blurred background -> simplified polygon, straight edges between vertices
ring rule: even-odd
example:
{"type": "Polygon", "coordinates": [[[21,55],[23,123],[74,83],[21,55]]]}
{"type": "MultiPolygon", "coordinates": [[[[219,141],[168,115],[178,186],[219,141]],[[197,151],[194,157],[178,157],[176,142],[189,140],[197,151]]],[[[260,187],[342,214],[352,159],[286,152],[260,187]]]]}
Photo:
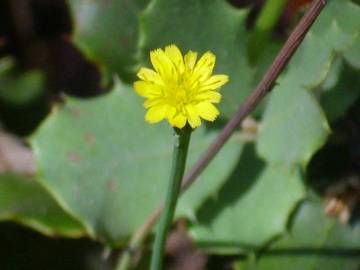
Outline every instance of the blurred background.
{"type": "MultiPolygon", "coordinates": [[[[83,26],[75,24],[79,19],[86,22],[86,12],[81,12],[78,6],[94,0],[73,1],[57,0],[0,0],[0,172],[20,172],[31,177],[35,172],[35,167],[31,152],[24,139],[32,134],[53,108],[54,104],[62,104],[65,94],[86,99],[107,93],[114,82],[114,72],[123,82],[132,82],[134,78],[134,58],[127,58],[120,63],[121,68],[116,67],[117,55],[101,55],[105,60],[101,63],[97,62],[92,51],[74,38],[75,33],[83,26]]],[[[16,220],[0,222],[0,270],[48,269],[68,269],[80,270],[111,269],[120,251],[110,251],[100,243],[86,238],[77,239],[45,236],[20,224],[16,220]]],[[[333,127],[333,133],[341,136],[341,143],[329,145],[316,154],[310,164],[308,174],[316,179],[317,172],[326,170],[332,177],[336,175],[340,177],[360,171],[359,141],[360,133],[359,100],[333,127]],[[339,152],[344,158],[338,159],[339,152]]],[[[208,256],[195,249],[186,235],[184,221],[180,221],[172,234],[168,248],[168,265],[173,269],[199,270],[204,269],[232,269],[233,256],[208,256]]],[[[286,39],[294,25],[302,15],[310,0],[288,0],[269,38],[274,41],[276,51],[286,39]]],[[[99,40],[109,39],[108,47],[113,50],[119,45],[121,55],[121,49],[133,46],[137,33],[137,28],[131,24],[133,14],[141,12],[148,4],[147,0],[130,1],[124,8],[129,7],[129,12],[123,11],[124,20],[129,20],[129,28],[114,45],[111,41],[113,32],[98,33],[99,40]]],[[[264,5],[264,0],[228,0],[229,4],[236,8],[248,10],[246,21],[247,31],[252,31],[257,18],[264,5]]],[[[324,194],[326,184],[318,182],[311,184],[318,193],[324,194]]],[[[87,42],[98,48],[97,41],[88,37],[87,42]]],[[[88,23],[103,23],[102,18],[96,18],[88,23]]],[[[96,0],[106,3],[112,0],[96,0]]],[[[109,18],[108,26],[113,24],[109,18]]]]}

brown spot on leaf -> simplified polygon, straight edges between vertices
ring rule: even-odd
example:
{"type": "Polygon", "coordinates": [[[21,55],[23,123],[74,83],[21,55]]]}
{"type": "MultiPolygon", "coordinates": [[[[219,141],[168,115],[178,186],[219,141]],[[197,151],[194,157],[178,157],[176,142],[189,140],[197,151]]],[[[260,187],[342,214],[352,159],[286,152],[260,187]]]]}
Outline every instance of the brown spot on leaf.
{"type": "Polygon", "coordinates": [[[112,4],[113,0],[103,0],[103,3],[108,6],[112,5],[113,3],[112,4]]]}
{"type": "Polygon", "coordinates": [[[68,153],[67,151],[67,158],[71,161],[75,163],[77,163],[81,161],[82,160],[80,156],[77,153],[69,151],[68,153]]]}
{"type": "Polygon", "coordinates": [[[95,135],[89,132],[88,132],[84,134],[84,138],[87,144],[92,145],[95,143],[96,139],[95,135]]]}
{"type": "Polygon", "coordinates": [[[121,39],[121,45],[125,46],[129,46],[129,39],[124,37],[124,38],[121,39]]]}
{"type": "Polygon", "coordinates": [[[70,112],[75,116],[77,117],[81,116],[82,112],[80,109],[81,108],[75,107],[69,107],[70,112]]]}
{"type": "Polygon", "coordinates": [[[111,192],[116,192],[118,187],[118,183],[117,183],[116,179],[110,179],[107,183],[107,189],[111,192]]]}

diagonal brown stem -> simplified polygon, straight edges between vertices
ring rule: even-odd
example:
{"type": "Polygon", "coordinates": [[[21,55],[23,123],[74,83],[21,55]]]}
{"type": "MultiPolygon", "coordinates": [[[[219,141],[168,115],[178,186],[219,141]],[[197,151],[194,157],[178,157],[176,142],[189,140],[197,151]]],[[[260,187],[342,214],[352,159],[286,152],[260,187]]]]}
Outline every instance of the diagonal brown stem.
{"type": "Polygon", "coordinates": [[[234,117],[230,120],[207,150],[199,160],[184,177],[182,192],[186,190],[194,181],[206,167],[230,137],[245,117],[249,115],[257,105],[272,88],[277,78],[299,46],[313,23],[321,12],[323,8],[326,4],[326,0],[315,0],[307,12],[298,24],[284,45],[258,85],[242,106],[240,106],[234,117]]]}
{"type": "MultiPolygon", "coordinates": [[[[184,192],[192,184],[211,161],[234,132],[244,118],[250,114],[257,105],[272,88],[279,75],[303,40],[306,34],[325,6],[326,4],[326,0],[314,0],[304,16],[297,25],[258,85],[244,103],[239,108],[231,120],[227,124],[207,150],[185,176],[183,179],[181,192],[184,192]]],[[[161,205],[152,213],[141,227],[134,235],[130,243],[128,250],[132,250],[137,249],[140,244],[146,237],[156,223],[160,215],[164,205],[161,205]]],[[[131,255],[124,253],[123,258],[131,255]]]]}

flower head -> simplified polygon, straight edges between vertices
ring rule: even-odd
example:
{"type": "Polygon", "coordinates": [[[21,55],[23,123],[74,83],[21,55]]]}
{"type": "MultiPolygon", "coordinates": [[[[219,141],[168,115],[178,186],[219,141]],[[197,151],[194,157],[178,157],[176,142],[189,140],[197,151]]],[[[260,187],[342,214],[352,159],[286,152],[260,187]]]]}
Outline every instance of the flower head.
{"type": "Polygon", "coordinates": [[[219,114],[218,110],[213,103],[219,103],[221,99],[221,95],[218,91],[221,86],[228,82],[228,76],[224,75],[212,75],[215,64],[216,56],[210,52],[205,52],[197,62],[197,52],[189,51],[184,57],[176,45],[168,45],[164,50],[158,49],[150,52],[150,57],[154,70],[146,68],[141,68],[137,74],[139,80],[134,83],[135,91],[141,96],[146,98],[144,105],[148,110],[145,116],[145,120],[150,123],[156,123],[166,118],[173,127],[183,128],[188,122],[192,129],[201,125],[201,118],[208,121],[214,121],[219,114]]]}

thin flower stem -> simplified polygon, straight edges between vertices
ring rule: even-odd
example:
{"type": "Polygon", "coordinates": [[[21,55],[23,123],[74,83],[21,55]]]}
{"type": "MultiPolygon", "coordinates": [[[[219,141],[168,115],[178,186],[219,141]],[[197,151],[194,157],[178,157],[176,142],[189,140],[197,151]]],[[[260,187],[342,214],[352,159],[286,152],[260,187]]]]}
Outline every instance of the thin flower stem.
{"type": "Polygon", "coordinates": [[[191,128],[187,124],[183,129],[179,129],[175,128],[175,140],[174,145],[172,166],[169,184],[165,203],[163,212],[161,216],[159,225],[155,240],[154,245],[151,261],[151,270],[161,270],[162,266],[164,251],[168,232],[171,226],[174,216],[176,206],[177,202],[180,192],[181,188],[181,184],[184,174],[187,155],[191,132],[191,128]]]}
{"type": "MultiPolygon", "coordinates": [[[[291,58],[293,54],[301,43],[313,23],[320,14],[326,4],[326,0],[314,0],[312,4],[302,19],[295,28],[271,65],[261,81],[248,98],[243,105],[239,107],[238,111],[223,129],[218,136],[203,155],[185,176],[182,182],[181,192],[184,192],[197,178],[215,156],[225,143],[230,137],[241,122],[246,116],[250,114],[257,105],[272,88],[276,80],[281,72],[285,67],[287,63],[291,58]]],[[[163,209],[163,205],[159,205],[149,216],[144,223],[134,235],[131,241],[128,249],[124,253],[122,259],[132,255],[128,250],[137,250],[141,244],[150,232],[160,216],[163,209]]],[[[129,270],[128,264],[126,267],[120,270],[129,270]]]]}

